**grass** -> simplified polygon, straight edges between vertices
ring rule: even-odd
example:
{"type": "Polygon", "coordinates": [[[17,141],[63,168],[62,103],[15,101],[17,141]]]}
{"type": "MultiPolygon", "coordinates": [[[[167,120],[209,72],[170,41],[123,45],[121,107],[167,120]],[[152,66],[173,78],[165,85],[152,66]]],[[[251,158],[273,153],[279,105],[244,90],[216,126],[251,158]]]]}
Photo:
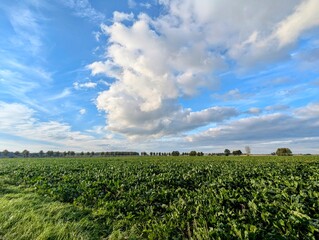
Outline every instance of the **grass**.
{"type": "Polygon", "coordinates": [[[29,240],[33,239],[37,240],[54,239],[98,239],[98,227],[90,218],[89,212],[84,211],[77,208],[71,204],[67,204],[55,201],[48,197],[38,195],[34,190],[22,188],[23,187],[9,185],[5,179],[0,179],[0,239],[7,240],[29,240]]]}

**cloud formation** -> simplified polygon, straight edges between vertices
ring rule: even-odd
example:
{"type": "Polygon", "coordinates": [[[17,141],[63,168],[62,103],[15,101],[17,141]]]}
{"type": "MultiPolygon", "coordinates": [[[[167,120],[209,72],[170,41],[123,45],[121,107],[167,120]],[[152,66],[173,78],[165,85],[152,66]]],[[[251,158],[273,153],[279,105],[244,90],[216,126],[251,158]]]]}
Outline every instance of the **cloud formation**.
{"type": "Polygon", "coordinates": [[[75,15],[80,17],[89,19],[90,21],[100,23],[104,21],[105,19],[105,15],[94,8],[92,6],[89,0],[62,0],[61,3],[72,9],[75,15]]]}
{"type": "Polygon", "coordinates": [[[97,83],[89,81],[89,82],[82,83],[76,82],[73,83],[74,88],[78,90],[80,89],[95,88],[97,85],[97,83]]]}
{"type": "MultiPolygon", "coordinates": [[[[178,102],[182,98],[193,98],[204,89],[213,89],[219,85],[218,74],[229,70],[238,71],[243,69],[248,70],[256,66],[261,67],[271,62],[275,62],[281,59],[290,58],[290,51],[303,33],[319,26],[319,15],[315,14],[319,3],[315,0],[284,0],[280,1],[270,0],[262,0],[257,2],[252,0],[227,1],[161,0],[157,3],[164,7],[164,12],[156,17],[151,17],[144,13],[139,14],[136,18],[131,14],[116,12],[111,25],[102,25],[102,32],[108,36],[105,60],[92,63],[87,67],[91,70],[92,75],[103,74],[116,80],[109,88],[100,94],[96,101],[98,109],[106,112],[108,130],[124,134],[129,137],[134,137],[146,135],[156,137],[179,133],[228,119],[239,114],[235,109],[215,106],[196,111],[184,107],[178,102]],[[129,19],[133,23],[126,25],[121,21],[129,19]]],[[[241,97],[239,91],[235,89],[228,94],[235,97],[241,97]]],[[[257,113],[256,109],[252,109],[251,113],[257,113]]]]}
{"type": "Polygon", "coordinates": [[[23,104],[0,102],[0,133],[8,134],[29,140],[27,142],[37,141],[42,142],[43,145],[47,145],[46,148],[61,148],[61,145],[65,150],[66,148],[73,149],[83,149],[82,143],[89,148],[95,149],[97,147],[93,144],[101,144],[102,141],[98,141],[90,135],[87,135],[77,131],[72,131],[71,126],[65,123],[61,123],[57,121],[45,121],[47,122],[39,121],[36,117],[36,112],[23,104]]]}
{"type": "Polygon", "coordinates": [[[319,136],[319,103],[312,103],[304,107],[298,108],[289,113],[278,113],[266,114],[261,116],[244,118],[213,128],[207,130],[187,137],[187,140],[199,144],[208,142],[211,144],[222,142],[224,143],[237,141],[242,142],[273,141],[296,140],[306,138],[315,138],[319,136]]]}

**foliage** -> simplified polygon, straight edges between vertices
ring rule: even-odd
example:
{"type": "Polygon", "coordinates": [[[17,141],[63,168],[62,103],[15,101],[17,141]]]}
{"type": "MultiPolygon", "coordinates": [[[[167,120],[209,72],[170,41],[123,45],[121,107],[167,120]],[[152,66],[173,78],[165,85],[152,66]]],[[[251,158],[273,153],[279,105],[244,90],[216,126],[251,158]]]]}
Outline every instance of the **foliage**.
{"type": "Polygon", "coordinates": [[[276,155],[279,156],[292,156],[292,151],[288,148],[278,148],[276,152],[276,155]]]}
{"type": "Polygon", "coordinates": [[[189,156],[196,156],[197,154],[197,152],[195,151],[191,151],[189,154],[189,156]]]}
{"type": "Polygon", "coordinates": [[[229,149],[225,149],[224,152],[225,156],[229,156],[231,152],[229,149]]]}
{"type": "Polygon", "coordinates": [[[180,152],[178,151],[174,151],[170,154],[173,156],[179,156],[180,154],[180,152]]]}
{"type": "Polygon", "coordinates": [[[231,153],[234,155],[242,155],[242,151],[240,150],[235,150],[231,153]]]}
{"type": "Polygon", "coordinates": [[[24,149],[22,153],[24,157],[29,157],[30,152],[29,151],[25,149],[25,151],[24,149]]]}
{"type": "Polygon", "coordinates": [[[204,156],[204,153],[202,152],[197,152],[197,156],[204,156]]]}
{"type": "MultiPolygon", "coordinates": [[[[13,184],[33,189],[42,196],[66,204],[71,204],[74,208],[88,212],[90,218],[98,227],[99,238],[118,239],[319,239],[319,183],[319,159],[315,156],[291,157],[287,158],[273,156],[263,157],[199,157],[181,157],[177,158],[169,157],[132,157],[105,159],[99,158],[78,159],[74,158],[64,159],[0,159],[0,178],[5,177],[13,184]]],[[[0,235],[6,233],[1,228],[0,235]]]]}

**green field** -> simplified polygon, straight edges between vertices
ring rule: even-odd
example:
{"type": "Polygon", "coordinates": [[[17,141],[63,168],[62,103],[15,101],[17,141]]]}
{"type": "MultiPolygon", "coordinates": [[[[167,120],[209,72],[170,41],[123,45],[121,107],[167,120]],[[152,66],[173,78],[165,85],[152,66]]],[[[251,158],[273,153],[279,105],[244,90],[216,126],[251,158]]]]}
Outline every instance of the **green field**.
{"type": "Polygon", "coordinates": [[[293,157],[251,157],[130,157],[114,158],[6,159],[0,159],[0,239],[167,239],[319,239],[319,158],[315,156],[293,157]]]}

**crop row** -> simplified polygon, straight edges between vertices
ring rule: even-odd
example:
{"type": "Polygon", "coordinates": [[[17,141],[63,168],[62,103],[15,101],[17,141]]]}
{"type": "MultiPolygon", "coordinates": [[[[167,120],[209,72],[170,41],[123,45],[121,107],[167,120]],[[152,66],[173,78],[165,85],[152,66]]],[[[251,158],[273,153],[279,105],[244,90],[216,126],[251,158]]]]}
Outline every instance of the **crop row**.
{"type": "Polygon", "coordinates": [[[92,217],[101,227],[101,236],[115,238],[127,237],[139,239],[256,239],[319,239],[319,161],[316,157],[298,158],[282,158],[278,157],[266,158],[251,157],[231,158],[202,158],[198,159],[189,157],[169,158],[137,158],[107,159],[78,159],[22,160],[13,163],[0,161],[1,170],[0,174],[6,175],[13,183],[35,189],[38,193],[47,195],[58,201],[74,204],[80,208],[91,211],[92,217]]]}

